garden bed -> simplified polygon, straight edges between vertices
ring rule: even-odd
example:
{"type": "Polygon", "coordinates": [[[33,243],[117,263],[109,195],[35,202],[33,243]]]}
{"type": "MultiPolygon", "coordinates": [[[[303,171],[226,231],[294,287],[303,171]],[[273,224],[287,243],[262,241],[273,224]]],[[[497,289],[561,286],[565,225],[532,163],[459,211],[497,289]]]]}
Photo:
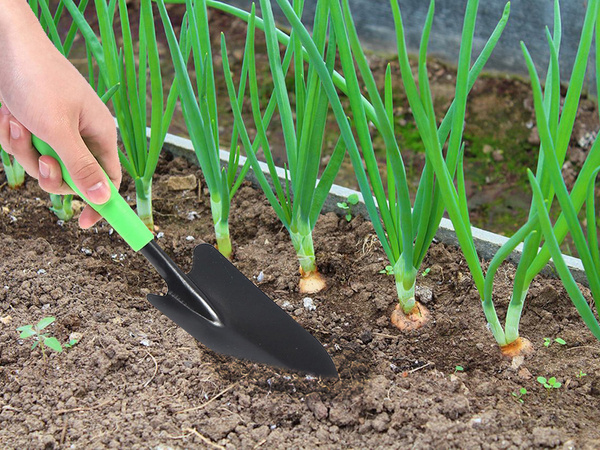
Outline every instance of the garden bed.
{"type": "MultiPolygon", "coordinates": [[[[370,224],[359,216],[349,222],[331,212],[320,217],[314,233],[317,259],[329,285],[325,291],[312,297],[316,310],[304,309],[304,296],[297,292],[297,263],[289,238],[261,193],[246,183],[232,202],[231,221],[235,265],[326,346],[339,370],[340,380],[322,380],[223,357],[209,351],[146,302],[145,294],[164,290],[163,283],[146,262],[103,223],[89,231],[80,231],[75,221],[59,225],[48,207],[47,197],[30,178],[21,193],[0,188],[0,393],[0,443],[7,448],[188,448],[192,447],[271,448],[313,447],[336,448],[470,448],[557,447],[597,448],[600,444],[600,421],[596,413],[600,400],[600,345],[584,326],[558,280],[535,278],[521,320],[522,334],[534,343],[535,353],[523,361],[503,359],[487,327],[478,296],[460,251],[440,243],[433,244],[424,262],[427,275],[418,277],[423,293],[422,300],[433,314],[433,321],[419,332],[401,334],[388,323],[397,296],[392,278],[379,273],[387,263],[370,224]],[[16,328],[50,315],[57,319],[50,332],[64,343],[72,332],[80,334],[80,343],[62,353],[51,353],[45,361],[38,349],[31,351],[29,342],[19,342],[16,328]],[[556,377],[563,386],[548,391],[536,381],[537,376],[556,377]],[[563,338],[566,344],[543,345],[545,338],[563,338]],[[526,387],[521,403],[513,394],[526,387]]],[[[163,155],[155,179],[155,209],[161,244],[185,270],[190,269],[192,248],[202,241],[214,243],[207,188],[173,191],[173,177],[192,174],[201,181],[199,170],[183,159],[163,155]]],[[[512,266],[502,266],[497,285],[499,304],[506,303],[511,288],[512,266]]],[[[135,199],[133,183],[126,178],[122,192],[135,199]]]]}

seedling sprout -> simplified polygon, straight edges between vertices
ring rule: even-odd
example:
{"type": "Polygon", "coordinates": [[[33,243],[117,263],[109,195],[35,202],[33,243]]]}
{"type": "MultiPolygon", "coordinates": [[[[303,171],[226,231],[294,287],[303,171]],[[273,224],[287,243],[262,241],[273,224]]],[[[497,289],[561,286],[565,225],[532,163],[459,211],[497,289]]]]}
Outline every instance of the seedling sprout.
{"type": "Polygon", "coordinates": [[[394,275],[394,270],[393,266],[389,265],[386,265],[385,268],[379,271],[380,274],[393,275],[394,275]]]}
{"type": "Polygon", "coordinates": [[[556,380],[556,377],[551,377],[548,379],[544,378],[546,377],[538,376],[537,381],[549,391],[553,389],[557,389],[561,387],[562,383],[556,380]]]}
{"type": "Polygon", "coordinates": [[[523,404],[524,402],[524,398],[523,398],[527,393],[527,389],[523,387],[521,387],[518,392],[512,392],[511,394],[519,403],[523,404]]]}
{"type": "Polygon", "coordinates": [[[353,206],[357,204],[359,200],[359,198],[357,194],[350,194],[347,199],[346,202],[338,202],[337,205],[340,208],[346,213],[345,218],[348,222],[352,219],[351,206],[353,206]]]}
{"type": "Polygon", "coordinates": [[[548,347],[554,342],[561,345],[566,345],[566,341],[561,338],[557,338],[553,339],[546,337],[545,339],[544,337],[544,341],[543,345],[546,347],[548,347]]]}
{"type": "Polygon", "coordinates": [[[46,347],[57,352],[62,352],[63,348],[70,348],[77,343],[77,339],[72,339],[67,343],[62,346],[56,337],[51,336],[50,332],[41,332],[45,329],[57,319],[50,316],[41,319],[37,324],[31,325],[25,325],[16,329],[20,332],[19,339],[27,339],[31,338],[33,341],[31,348],[33,350],[39,345],[44,359],[46,359],[46,347]]]}

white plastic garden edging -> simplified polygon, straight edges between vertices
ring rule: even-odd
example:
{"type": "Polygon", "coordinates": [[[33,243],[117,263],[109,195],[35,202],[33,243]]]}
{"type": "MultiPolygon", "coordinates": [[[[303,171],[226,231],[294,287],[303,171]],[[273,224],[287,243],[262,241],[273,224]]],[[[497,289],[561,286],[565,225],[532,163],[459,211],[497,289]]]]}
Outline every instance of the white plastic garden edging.
{"type": "MultiPolygon", "coordinates": [[[[480,257],[490,261],[497,251],[509,238],[481,229],[473,227],[472,232],[475,246],[480,257]]],[[[334,212],[340,215],[344,212],[338,207],[336,203],[346,201],[349,195],[357,194],[360,200],[358,205],[352,207],[352,212],[368,217],[361,192],[334,184],[324,205],[323,212],[334,212]]],[[[197,166],[198,162],[191,140],[167,133],[164,149],[173,155],[183,157],[197,166]]],[[[436,236],[437,241],[458,247],[458,241],[456,237],[452,223],[449,219],[443,218],[436,236]]],[[[587,281],[581,260],[564,254],[564,258],[576,281],[587,286],[587,281]]],[[[522,250],[521,243],[508,259],[515,264],[520,258],[522,250]]],[[[542,272],[546,275],[557,276],[551,261],[542,272]]],[[[227,166],[229,151],[220,150],[220,158],[223,166],[227,166]]],[[[251,169],[248,173],[247,178],[256,188],[261,189],[251,169]]],[[[277,173],[282,185],[285,181],[285,172],[283,168],[277,167],[277,173]]],[[[261,163],[262,170],[270,181],[267,163],[261,163]]],[[[246,158],[240,155],[240,166],[244,164],[246,158]]]]}

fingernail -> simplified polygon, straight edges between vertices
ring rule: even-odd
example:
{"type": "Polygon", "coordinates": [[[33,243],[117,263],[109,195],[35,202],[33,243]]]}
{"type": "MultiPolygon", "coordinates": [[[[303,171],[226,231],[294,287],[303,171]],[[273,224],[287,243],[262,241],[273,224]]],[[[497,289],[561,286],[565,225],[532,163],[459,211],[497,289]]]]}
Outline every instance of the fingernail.
{"type": "Polygon", "coordinates": [[[5,106],[3,104],[0,108],[0,113],[4,115],[8,115],[10,114],[10,110],[5,106]]]}
{"type": "Polygon", "coordinates": [[[11,138],[15,140],[20,138],[21,134],[21,130],[19,125],[16,123],[12,121],[9,122],[11,138]]]}
{"type": "Polygon", "coordinates": [[[49,165],[44,162],[40,159],[39,162],[39,173],[42,178],[48,178],[50,175],[50,169],[49,165]]]}
{"type": "Polygon", "coordinates": [[[110,191],[106,182],[100,181],[86,191],[87,197],[92,203],[99,204],[105,203],[109,199],[110,195],[110,191]]]}

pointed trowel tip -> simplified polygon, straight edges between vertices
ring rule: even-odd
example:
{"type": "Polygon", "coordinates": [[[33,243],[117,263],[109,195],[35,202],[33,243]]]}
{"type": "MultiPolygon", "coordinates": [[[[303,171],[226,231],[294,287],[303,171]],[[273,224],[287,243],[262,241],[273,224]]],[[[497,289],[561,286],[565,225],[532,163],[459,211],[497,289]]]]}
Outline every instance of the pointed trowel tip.
{"type": "Polygon", "coordinates": [[[144,255],[154,266],[166,281],[169,289],[167,295],[149,295],[148,299],[158,309],[199,341],[218,353],[325,378],[338,378],[337,370],[330,356],[321,343],[260,290],[215,249],[209,245],[200,245],[195,248],[193,268],[187,275],[183,273],[158,245],[152,242],[141,250],[144,255]]]}
{"type": "Polygon", "coordinates": [[[329,363],[327,365],[323,364],[323,366],[321,370],[316,375],[323,378],[332,379],[338,379],[339,375],[337,369],[334,364],[330,357],[329,359],[329,363]]]}

